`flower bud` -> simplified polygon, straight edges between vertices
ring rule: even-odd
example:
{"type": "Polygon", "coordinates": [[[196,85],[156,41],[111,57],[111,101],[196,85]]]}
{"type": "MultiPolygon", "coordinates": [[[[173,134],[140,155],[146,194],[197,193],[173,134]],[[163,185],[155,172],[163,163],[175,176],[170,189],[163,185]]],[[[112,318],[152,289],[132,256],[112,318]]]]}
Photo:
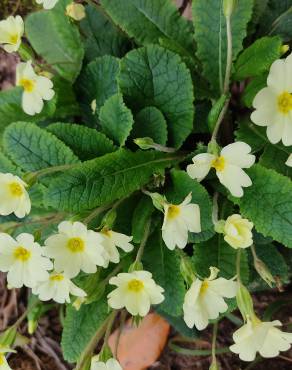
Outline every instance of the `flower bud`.
{"type": "Polygon", "coordinates": [[[195,276],[191,262],[189,257],[183,252],[179,251],[181,257],[180,262],[180,270],[183,277],[188,286],[191,286],[195,276]]]}
{"type": "Polygon", "coordinates": [[[66,15],[73,19],[77,21],[79,21],[86,17],[85,9],[83,5],[72,2],[72,3],[67,5],[66,10],[66,15]]]}
{"type": "Polygon", "coordinates": [[[252,297],[246,287],[240,283],[237,291],[236,298],[237,304],[242,316],[246,322],[248,317],[252,318],[255,317],[255,313],[254,313],[252,297]]]}
{"type": "Polygon", "coordinates": [[[256,270],[263,280],[272,288],[273,286],[276,282],[274,278],[266,265],[263,261],[258,258],[255,258],[254,261],[254,266],[256,270]]]}
{"type": "Polygon", "coordinates": [[[252,233],[253,223],[246,219],[243,219],[240,214],[235,214],[228,217],[225,223],[224,228],[224,240],[232,247],[236,249],[241,248],[246,248],[252,245],[253,241],[253,237],[252,233]]]}
{"type": "Polygon", "coordinates": [[[148,195],[151,197],[154,207],[158,209],[159,211],[164,212],[164,205],[166,202],[165,198],[162,195],[158,193],[149,193],[148,195]]]}
{"type": "Polygon", "coordinates": [[[219,221],[215,223],[214,228],[217,233],[223,234],[224,232],[225,221],[223,220],[219,220],[219,221]]]}
{"type": "Polygon", "coordinates": [[[223,12],[225,17],[230,17],[234,11],[235,8],[237,4],[237,0],[223,0],[223,12]]]}
{"type": "Polygon", "coordinates": [[[92,114],[95,114],[97,106],[96,99],[95,99],[91,102],[91,106],[92,114]]]}
{"type": "Polygon", "coordinates": [[[109,229],[111,229],[113,226],[117,216],[117,213],[115,209],[110,209],[112,210],[108,211],[102,220],[101,224],[104,228],[109,229]]]}
{"type": "Polygon", "coordinates": [[[138,145],[141,149],[145,150],[153,148],[154,143],[155,144],[152,138],[148,137],[143,137],[145,138],[138,138],[134,139],[135,144],[138,145]]]}
{"type": "Polygon", "coordinates": [[[289,50],[290,49],[289,45],[286,44],[281,46],[281,51],[280,49],[281,55],[282,55],[286,54],[289,50]]]}

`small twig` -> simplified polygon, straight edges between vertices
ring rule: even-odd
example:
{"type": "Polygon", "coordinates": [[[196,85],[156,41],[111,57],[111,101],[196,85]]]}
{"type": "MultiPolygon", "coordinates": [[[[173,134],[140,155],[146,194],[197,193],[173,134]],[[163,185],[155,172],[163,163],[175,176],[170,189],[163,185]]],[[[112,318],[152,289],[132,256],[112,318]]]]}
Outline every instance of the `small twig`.
{"type": "Polygon", "coordinates": [[[232,60],[232,40],[231,21],[231,16],[226,16],[226,21],[227,41],[227,57],[226,66],[225,77],[224,82],[223,93],[227,94],[229,90],[230,78],[231,74],[232,60]]]}
{"type": "Polygon", "coordinates": [[[121,336],[125,323],[125,321],[127,316],[127,312],[128,311],[124,310],[121,312],[120,323],[120,324],[118,332],[115,343],[114,357],[117,358],[118,356],[118,348],[121,336]]]}
{"type": "Polygon", "coordinates": [[[144,249],[148,239],[150,233],[151,225],[151,219],[150,217],[145,226],[145,230],[144,233],[143,238],[141,241],[139,249],[136,256],[135,262],[141,262],[142,257],[144,252],[144,249]]]}

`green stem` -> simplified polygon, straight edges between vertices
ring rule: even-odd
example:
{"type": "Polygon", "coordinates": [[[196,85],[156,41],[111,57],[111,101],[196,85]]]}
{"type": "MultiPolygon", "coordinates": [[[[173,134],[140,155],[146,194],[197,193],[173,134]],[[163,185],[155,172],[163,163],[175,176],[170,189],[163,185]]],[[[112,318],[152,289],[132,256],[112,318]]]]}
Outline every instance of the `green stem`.
{"type": "MultiPolygon", "coordinates": [[[[208,356],[212,355],[212,350],[210,349],[191,349],[183,348],[175,344],[171,341],[170,341],[168,345],[170,349],[178,353],[190,356],[208,356]]],[[[225,348],[216,348],[215,350],[217,354],[220,354],[229,353],[230,351],[228,347],[223,347],[225,348]]]]}
{"type": "Polygon", "coordinates": [[[237,279],[238,283],[241,284],[241,270],[240,266],[241,258],[241,250],[240,247],[237,251],[236,263],[236,267],[237,279]]]}
{"type": "Polygon", "coordinates": [[[102,353],[102,352],[107,345],[108,345],[108,341],[111,333],[114,322],[119,312],[118,310],[114,311],[113,311],[109,318],[107,325],[106,331],[105,333],[104,340],[102,348],[100,352],[102,353]]]}
{"type": "Polygon", "coordinates": [[[226,21],[227,41],[227,57],[226,66],[225,77],[224,82],[223,93],[228,93],[229,89],[230,80],[232,64],[232,39],[231,20],[231,16],[226,16],[226,21]]]}
{"type": "Polygon", "coordinates": [[[83,219],[83,223],[86,224],[88,224],[95,218],[100,214],[111,208],[113,205],[113,203],[109,203],[111,204],[104,205],[97,208],[92,211],[87,217],[83,219]]]}
{"type": "Polygon", "coordinates": [[[125,322],[127,315],[127,311],[125,310],[124,309],[121,313],[120,321],[120,325],[117,337],[116,338],[114,354],[114,357],[117,358],[118,356],[118,349],[119,343],[121,336],[123,328],[124,328],[125,322]]]}
{"type": "Polygon", "coordinates": [[[144,249],[150,233],[151,225],[151,219],[150,217],[145,226],[145,229],[144,233],[143,238],[141,241],[139,249],[136,256],[135,262],[141,262],[142,257],[144,252],[144,249]]]}
{"type": "Polygon", "coordinates": [[[230,99],[231,98],[227,99],[219,115],[214,128],[210,142],[216,142],[217,135],[221,124],[222,123],[229,106],[230,99]]]}
{"type": "Polygon", "coordinates": [[[76,164],[71,164],[65,165],[55,166],[43,169],[29,174],[28,177],[32,179],[35,179],[48,174],[62,171],[70,169],[78,165],[80,165],[80,163],[74,163],[76,164]]]}
{"type": "Polygon", "coordinates": [[[216,343],[218,327],[218,322],[217,322],[213,325],[213,329],[212,344],[212,360],[215,364],[216,362],[216,343]]]}

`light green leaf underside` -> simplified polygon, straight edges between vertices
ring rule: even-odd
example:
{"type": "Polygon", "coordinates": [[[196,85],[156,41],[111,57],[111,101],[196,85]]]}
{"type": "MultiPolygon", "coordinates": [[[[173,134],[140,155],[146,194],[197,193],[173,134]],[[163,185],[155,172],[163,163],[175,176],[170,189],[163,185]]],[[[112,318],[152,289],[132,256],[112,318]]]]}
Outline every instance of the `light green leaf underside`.
{"type": "Polygon", "coordinates": [[[136,112],[148,106],[153,106],[160,110],[163,114],[167,122],[169,137],[169,146],[180,147],[192,130],[193,124],[194,109],[193,104],[193,87],[190,73],[178,55],[154,44],[149,46],[134,50],[128,53],[121,61],[121,71],[119,77],[119,83],[127,105],[136,112]]]}
{"type": "Polygon", "coordinates": [[[177,160],[177,157],[152,151],[145,152],[139,151],[134,153],[127,150],[120,149],[120,150],[87,162],[73,169],[67,171],[56,179],[51,182],[47,193],[45,197],[46,204],[58,209],[74,211],[79,211],[87,209],[91,209],[100,205],[105,204],[129,195],[143,186],[150,180],[152,174],[169,166],[177,160]]]}

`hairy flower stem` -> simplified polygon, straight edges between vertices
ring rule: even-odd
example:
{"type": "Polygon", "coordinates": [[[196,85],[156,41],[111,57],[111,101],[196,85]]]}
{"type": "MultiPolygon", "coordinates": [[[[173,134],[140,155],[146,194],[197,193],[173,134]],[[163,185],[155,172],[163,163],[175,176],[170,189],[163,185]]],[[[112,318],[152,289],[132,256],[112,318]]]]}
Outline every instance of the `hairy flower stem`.
{"type": "Polygon", "coordinates": [[[230,97],[229,99],[227,99],[219,115],[214,128],[210,142],[216,142],[217,136],[221,123],[222,123],[226,113],[227,112],[230,101],[230,97]]]}
{"type": "Polygon", "coordinates": [[[112,329],[114,322],[119,312],[119,310],[114,310],[116,311],[113,311],[109,318],[109,319],[106,330],[105,334],[104,339],[103,345],[100,352],[102,353],[104,349],[108,346],[108,342],[112,329]]]}
{"type": "Polygon", "coordinates": [[[144,249],[150,233],[151,222],[151,218],[149,218],[149,219],[145,226],[145,230],[144,233],[143,238],[141,241],[139,249],[136,256],[135,263],[137,263],[141,262],[142,257],[144,252],[144,249]]]}
{"type": "Polygon", "coordinates": [[[241,250],[240,247],[237,251],[236,263],[236,267],[237,279],[238,284],[241,284],[241,270],[240,266],[241,258],[241,250]]]}
{"type": "Polygon", "coordinates": [[[217,322],[215,323],[214,323],[213,327],[212,344],[212,363],[216,364],[216,343],[218,327],[218,322],[217,322]]]}
{"type": "Polygon", "coordinates": [[[227,94],[229,90],[230,78],[231,74],[232,62],[232,40],[231,21],[231,17],[230,15],[225,17],[226,19],[227,42],[227,56],[226,67],[224,83],[223,92],[225,94],[227,94]]]}

